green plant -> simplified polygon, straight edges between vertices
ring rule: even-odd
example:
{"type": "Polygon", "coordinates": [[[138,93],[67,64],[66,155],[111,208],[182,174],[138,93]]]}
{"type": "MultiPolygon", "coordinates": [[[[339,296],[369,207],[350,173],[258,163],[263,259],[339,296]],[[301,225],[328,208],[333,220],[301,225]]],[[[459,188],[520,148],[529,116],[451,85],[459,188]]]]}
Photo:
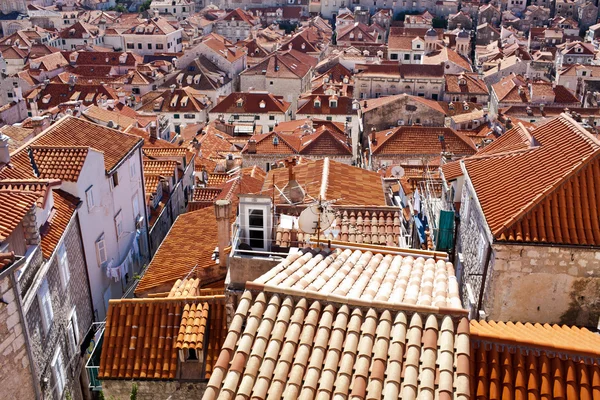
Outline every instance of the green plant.
{"type": "Polygon", "coordinates": [[[137,383],[133,382],[135,383],[132,383],[132,388],[130,396],[130,400],[135,400],[137,399],[138,387],[137,383]]]}
{"type": "Polygon", "coordinates": [[[141,12],[145,11],[149,9],[152,2],[152,0],[147,0],[140,6],[139,11],[141,12]]]}

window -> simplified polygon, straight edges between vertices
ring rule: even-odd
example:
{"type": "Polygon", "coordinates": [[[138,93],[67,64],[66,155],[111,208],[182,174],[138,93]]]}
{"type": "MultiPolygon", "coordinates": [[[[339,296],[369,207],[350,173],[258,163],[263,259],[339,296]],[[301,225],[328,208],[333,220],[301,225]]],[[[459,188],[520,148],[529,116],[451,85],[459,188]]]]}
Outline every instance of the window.
{"type": "Polygon", "coordinates": [[[150,43],[147,44],[149,50],[153,49],[152,48],[152,44],[150,43]]]}
{"type": "Polygon", "coordinates": [[[13,98],[13,93],[12,92],[8,92],[8,94],[7,92],[8,98],[13,98]]]}
{"type": "Polygon", "coordinates": [[[272,85],[275,83],[272,81],[271,80],[269,84],[272,85]]]}
{"type": "Polygon", "coordinates": [[[77,318],[76,310],[77,309],[73,308],[70,315],[68,323],[67,334],[68,336],[71,355],[73,357],[78,353],[79,337],[79,330],[77,318]]]}
{"type": "Polygon", "coordinates": [[[273,115],[269,115],[269,120],[273,121],[274,119],[275,121],[275,116],[273,115]]]}
{"type": "Polygon", "coordinates": [[[57,255],[58,264],[60,276],[61,281],[63,289],[66,289],[68,283],[70,278],[70,274],[68,261],[65,243],[63,241],[58,248],[57,255]]]}
{"type": "Polygon", "coordinates": [[[116,231],[117,235],[118,238],[122,236],[123,232],[123,226],[121,209],[115,216],[114,218],[116,231]]]}
{"type": "Polygon", "coordinates": [[[393,60],[398,60],[398,54],[394,53],[393,52],[390,56],[390,59],[393,60]]]}
{"type": "Polygon", "coordinates": [[[97,239],[96,243],[96,247],[97,259],[99,265],[103,265],[107,260],[107,256],[105,244],[104,234],[103,234],[97,239]]]}
{"type": "Polygon", "coordinates": [[[57,391],[57,398],[62,398],[63,393],[66,382],[66,376],[65,372],[64,363],[60,347],[55,354],[51,365],[53,378],[54,378],[56,391],[57,391]]]}
{"type": "Polygon", "coordinates": [[[164,45],[162,44],[156,44],[155,47],[157,50],[161,50],[164,49],[164,45]]]}
{"type": "Polygon", "coordinates": [[[110,179],[111,189],[113,189],[118,186],[119,181],[118,176],[118,172],[115,172],[111,177],[110,179]]]}
{"type": "Polygon", "coordinates": [[[137,220],[140,214],[139,205],[137,197],[138,196],[137,191],[132,198],[132,205],[134,218],[134,222],[137,222],[137,220]]]}
{"type": "Polygon", "coordinates": [[[174,114],[174,119],[179,119],[180,117],[180,115],[178,114],[174,114]]]}
{"type": "Polygon", "coordinates": [[[38,298],[39,306],[41,311],[42,319],[42,323],[45,333],[48,333],[53,321],[53,313],[51,301],[51,297],[47,278],[44,278],[38,290],[38,298]]]}
{"type": "Polygon", "coordinates": [[[138,49],[142,49],[142,43],[138,43],[138,49]]]}
{"type": "Polygon", "coordinates": [[[409,59],[410,61],[410,54],[404,54],[404,60],[408,61],[409,59]]]}
{"type": "Polygon", "coordinates": [[[134,158],[132,158],[129,165],[130,167],[130,178],[133,178],[135,175],[136,168],[136,164],[134,158]]]}
{"type": "Polygon", "coordinates": [[[326,119],[328,121],[332,121],[332,117],[331,116],[327,116],[326,119]]]}
{"type": "Polygon", "coordinates": [[[249,209],[248,219],[249,243],[252,248],[266,248],[264,241],[265,237],[264,228],[264,214],[262,209],[249,209]]]}
{"type": "Polygon", "coordinates": [[[193,114],[184,114],[184,118],[187,119],[195,119],[195,115],[193,114]]]}

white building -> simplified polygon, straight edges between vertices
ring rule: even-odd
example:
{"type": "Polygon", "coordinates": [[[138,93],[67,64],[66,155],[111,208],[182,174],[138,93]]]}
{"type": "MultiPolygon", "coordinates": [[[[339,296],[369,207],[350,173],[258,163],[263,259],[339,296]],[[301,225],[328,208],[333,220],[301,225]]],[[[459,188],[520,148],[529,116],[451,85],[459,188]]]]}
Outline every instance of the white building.
{"type": "Polygon", "coordinates": [[[131,51],[141,55],[152,55],[156,53],[174,53],[181,52],[183,48],[182,39],[182,35],[183,29],[176,29],[165,19],[161,17],[156,17],[147,20],[130,28],[121,34],[123,44],[121,48],[127,51],[131,51]]]}
{"type": "Polygon", "coordinates": [[[81,199],[78,215],[96,321],[105,319],[109,298],[121,298],[134,281],[134,275],[138,273],[147,260],[148,249],[147,239],[148,235],[141,147],[144,139],[73,117],[64,117],[37,136],[29,145],[10,155],[10,161],[14,168],[0,168],[0,179],[30,178],[63,179],[61,189],[81,199]],[[36,176],[37,163],[58,161],[61,168],[54,169],[51,176],[36,176]],[[29,155],[42,151],[47,153],[45,157],[36,157],[29,155]]]}
{"type": "Polygon", "coordinates": [[[155,11],[162,15],[171,15],[178,18],[182,18],[187,17],[194,13],[195,8],[195,4],[193,1],[185,0],[153,0],[150,6],[151,10],[155,11]]]}

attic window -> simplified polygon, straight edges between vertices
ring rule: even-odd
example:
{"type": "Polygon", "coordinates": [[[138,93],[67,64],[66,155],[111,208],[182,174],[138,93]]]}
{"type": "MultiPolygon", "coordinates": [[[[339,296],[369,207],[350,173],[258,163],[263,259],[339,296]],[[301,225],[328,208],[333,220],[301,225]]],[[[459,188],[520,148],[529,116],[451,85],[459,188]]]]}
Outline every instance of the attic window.
{"type": "Polygon", "coordinates": [[[336,108],[337,106],[337,100],[330,100],[329,104],[330,108],[336,108]]]}
{"type": "Polygon", "coordinates": [[[243,98],[242,100],[241,98],[237,100],[236,103],[237,107],[242,107],[243,105],[243,98]]]}
{"type": "Polygon", "coordinates": [[[266,106],[266,104],[264,100],[263,100],[259,103],[259,107],[262,109],[264,109],[266,106]]]}
{"type": "Polygon", "coordinates": [[[314,103],[314,107],[316,108],[320,108],[321,106],[321,101],[319,99],[315,99],[314,103]]]}
{"type": "Polygon", "coordinates": [[[279,140],[277,136],[274,136],[272,141],[273,145],[277,146],[279,144],[279,140]]]}

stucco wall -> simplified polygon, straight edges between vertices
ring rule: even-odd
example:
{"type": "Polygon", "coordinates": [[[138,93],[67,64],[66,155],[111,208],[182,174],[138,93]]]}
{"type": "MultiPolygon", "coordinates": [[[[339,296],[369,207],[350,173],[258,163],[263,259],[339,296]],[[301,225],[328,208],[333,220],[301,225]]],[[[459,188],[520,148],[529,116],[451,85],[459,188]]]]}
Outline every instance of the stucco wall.
{"type": "Polygon", "coordinates": [[[568,247],[533,246],[494,244],[494,263],[489,296],[484,306],[491,319],[565,324],[595,327],[600,316],[600,250],[568,247]]]}
{"type": "MultiPolygon", "coordinates": [[[[201,399],[206,387],[206,382],[187,382],[165,381],[136,381],[138,388],[136,400],[176,400],[201,399]]],[[[133,381],[125,380],[104,380],[102,384],[104,399],[125,400],[129,400],[132,388],[133,381]]]]}

